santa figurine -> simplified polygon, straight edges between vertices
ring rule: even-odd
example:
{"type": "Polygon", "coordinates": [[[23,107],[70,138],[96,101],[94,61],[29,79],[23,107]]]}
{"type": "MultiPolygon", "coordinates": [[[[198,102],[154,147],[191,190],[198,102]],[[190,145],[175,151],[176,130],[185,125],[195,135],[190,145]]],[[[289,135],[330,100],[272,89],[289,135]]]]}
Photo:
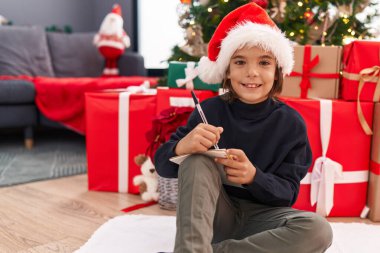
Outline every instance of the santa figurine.
{"type": "Polygon", "coordinates": [[[119,76],[119,71],[117,63],[119,57],[123,54],[124,50],[130,46],[130,39],[126,33],[123,28],[123,19],[121,15],[121,8],[119,4],[114,4],[113,7],[112,12],[106,15],[100,27],[99,32],[95,35],[94,39],[94,43],[98,48],[99,52],[102,54],[105,59],[105,67],[103,71],[103,76],[119,76]]]}

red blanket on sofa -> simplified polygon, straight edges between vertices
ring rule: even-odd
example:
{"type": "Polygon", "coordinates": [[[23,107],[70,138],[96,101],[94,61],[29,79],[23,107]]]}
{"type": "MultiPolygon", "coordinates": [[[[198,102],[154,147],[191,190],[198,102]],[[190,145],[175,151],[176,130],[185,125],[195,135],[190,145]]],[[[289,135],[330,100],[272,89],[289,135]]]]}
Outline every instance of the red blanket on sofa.
{"type": "Polygon", "coordinates": [[[39,110],[48,118],[54,121],[56,121],[77,132],[85,135],[85,98],[84,93],[105,89],[125,88],[131,86],[137,86],[141,84],[146,80],[150,82],[151,86],[156,86],[158,78],[140,77],[142,76],[123,77],[75,78],[30,77],[26,76],[20,76],[16,77],[10,76],[0,76],[0,80],[11,80],[22,79],[34,82],[36,93],[35,102],[39,110]]]}

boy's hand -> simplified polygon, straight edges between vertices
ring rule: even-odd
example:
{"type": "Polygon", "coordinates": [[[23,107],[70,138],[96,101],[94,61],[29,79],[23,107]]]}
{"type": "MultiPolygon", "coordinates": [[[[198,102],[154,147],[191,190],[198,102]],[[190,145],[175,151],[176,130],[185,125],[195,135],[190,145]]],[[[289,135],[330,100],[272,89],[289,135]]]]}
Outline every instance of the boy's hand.
{"type": "Polygon", "coordinates": [[[224,168],[226,173],[227,179],[231,182],[239,184],[249,184],[253,182],[256,173],[256,169],[242,150],[238,149],[227,149],[227,156],[230,158],[215,158],[215,161],[225,166],[224,168]]]}
{"type": "Polygon", "coordinates": [[[224,131],[222,127],[216,127],[212,125],[208,124],[200,123],[190,132],[183,138],[179,141],[175,149],[175,152],[177,155],[188,154],[207,151],[207,150],[218,142],[220,138],[220,134],[224,131]]]}

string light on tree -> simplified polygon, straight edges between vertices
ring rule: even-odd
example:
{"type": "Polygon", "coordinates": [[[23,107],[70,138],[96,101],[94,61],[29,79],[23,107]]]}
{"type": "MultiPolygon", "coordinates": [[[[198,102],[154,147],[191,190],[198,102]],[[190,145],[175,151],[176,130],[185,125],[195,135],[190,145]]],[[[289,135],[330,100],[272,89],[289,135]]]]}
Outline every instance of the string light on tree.
{"type": "Polygon", "coordinates": [[[329,45],[341,45],[351,38],[367,38],[372,35],[365,25],[377,14],[374,10],[368,17],[364,17],[365,22],[357,19],[356,14],[360,12],[368,6],[372,9],[378,9],[370,2],[373,0],[341,0],[337,1],[303,0],[291,1],[281,0],[181,0],[177,2],[182,5],[177,9],[179,20],[179,24],[184,30],[184,35],[186,44],[183,46],[177,46],[173,48],[173,56],[167,60],[198,61],[200,56],[207,51],[207,44],[220,21],[230,12],[234,9],[242,5],[250,2],[254,2],[267,10],[267,12],[281,30],[284,31],[288,38],[300,44],[329,45]]]}
{"type": "Polygon", "coordinates": [[[366,17],[359,20],[356,14],[361,12],[368,6],[375,10],[373,0],[348,0],[332,1],[310,0],[284,1],[285,11],[280,19],[279,6],[282,1],[278,0],[271,0],[268,7],[269,13],[281,30],[284,30],[290,39],[300,44],[311,44],[342,45],[343,41],[343,36],[348,36],[358,38],[359,36],[364,37],[371,37],[371,33],[365,25],[365,22],[370,22],[377,13],[366,12],[366,17]],[[351,27],[355,27],[349,32],[346,30],[351,27]]]}

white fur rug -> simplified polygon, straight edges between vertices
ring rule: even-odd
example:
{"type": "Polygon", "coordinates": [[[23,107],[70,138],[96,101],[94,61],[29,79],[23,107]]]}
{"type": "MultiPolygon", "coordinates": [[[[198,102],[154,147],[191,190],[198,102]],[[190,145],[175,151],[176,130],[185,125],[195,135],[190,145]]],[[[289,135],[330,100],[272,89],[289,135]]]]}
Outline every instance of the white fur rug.
{"type": "MultiPolygon", "coordinates": [[[[175,217],[169,216],[124,215],[113,218],[100,227],[91,237],[76,253],[143,253],[170,252],[173,250],[175,233],[175,217]]],[[[327,253],[376,253],[380,252],[380,225],[371,225],[359,223],[331,223],[334,233],[334,239],[333,244],[327,251],[327,253]]]]}

